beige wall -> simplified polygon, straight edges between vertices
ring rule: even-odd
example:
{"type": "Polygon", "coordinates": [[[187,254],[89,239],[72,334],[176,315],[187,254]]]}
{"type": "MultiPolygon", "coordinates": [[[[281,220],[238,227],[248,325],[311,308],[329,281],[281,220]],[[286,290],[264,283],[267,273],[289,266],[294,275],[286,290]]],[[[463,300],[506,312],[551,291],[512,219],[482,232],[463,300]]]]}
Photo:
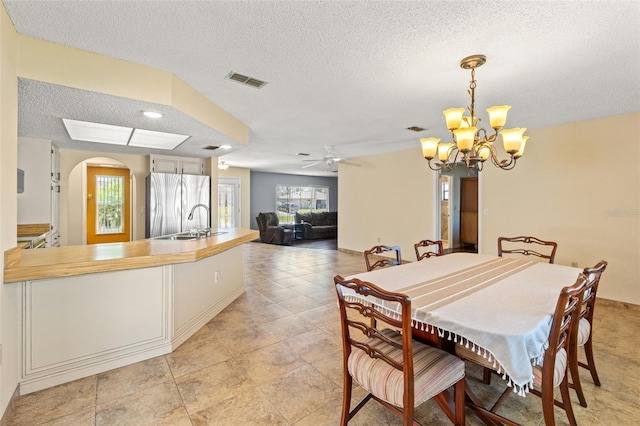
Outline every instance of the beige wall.
{"type": "Polygon", "coordinates": [[[434,204],[437,176],[428,167],[419,150],[409,150],[400,152],[356,159],[361,167],[339,165],[338,192],[339,220],[338,247],[350,250],[362,251],[379,243],[387,245],[400,245],[404,260],[415,260],[414,243],[426,238],[435,239],[435,219],[434,204]]]}
{"type": "Polygon", "coordinates": [[[557,263],[566,264],[577,262],[580,267],[592,266],[602,258],[610,263],[603,276],[599,294],[605,298],[640,304],[640,172],[640,112],[528,131],[530,139],[524,156],[514,170],[506,172],[488,168],[482,175],[481,207],[489,209],[489,215],[482,217],[482,252],[497,253],[496,241],[498,236],[533,235],[558,242],[557,263]]]}
{"type": "MultiPolygon", "coordinates": [[[[480,177],[480,249],[482,253],[497,254],[497,236],[533,235],[558,242],[557,263],[570,265],[574,261],[581,267],[592,266],[602,258],[610,263],[602,279],[599,295],[606,298],[640,305],[640,200],[640,112],[528,131],[530,138],[526,153],[514,170],[504,172],[488,164],[480,177]],[[488,208],[488,216],[481,215],[488,208]]],[[[361,251],[376,244],[379,236],[383,244],[401,245],[404,260],[415,260],[412,243],[434,235],[435,172],[429,171],[418,147],[414,150],[361,159],[362,168],[340,167],[339,183],[340,211],[339,248],[361,251]]]]}
{"type": "MultiPolygon", "coordinates": [[[[0,173],[0,247],[3,252],[16,245],[17,209],[17,68],[17,35],[3,5],[0,9],[0,173]]],[[[0,414],[4,413],[8,403],[16,388],[20,370],[20,363],[18,358],[19,344],[18,285],[14,284],[2,285],[0,287],[0,343],[1,347],[0,380],[0,414]]],[[[4,270],[4,256],[0,256],[0,265],[4,270]]]]}

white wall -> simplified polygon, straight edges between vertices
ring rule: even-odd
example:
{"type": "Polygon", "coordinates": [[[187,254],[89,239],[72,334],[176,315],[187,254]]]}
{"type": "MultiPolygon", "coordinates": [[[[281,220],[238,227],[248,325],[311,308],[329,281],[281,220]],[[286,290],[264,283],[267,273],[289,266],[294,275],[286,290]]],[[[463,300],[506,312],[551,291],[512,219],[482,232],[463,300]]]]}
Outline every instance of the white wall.
{"type": "MultiPolygon", "coordinates": [[[[497,238],[501,236],[532,235],[559,242],[556,263],[568,265],[576,261],[580,267],[593,266],[602,258],[610,263],[602,279],[599,297],[640,305],[640,140],[640,112],[528,131],[530,137],[525,154],[514,170],[504,171],[487,164],[480,178],[480,213],[489,208],[489,216],[481,216],[480,252],[497,255],[497,238]]],[[[415,260],[412,243],[434,236],[435,216],[434,180],[437,174],[429,170],[416,141],[416,149],[402,152],[358,159],[364,166],[357,168],[341,167],[339,173],[339,248],[361,251],[376,244],[379,236],[381,243],[401,246],[404,260],[415,260]]]]}

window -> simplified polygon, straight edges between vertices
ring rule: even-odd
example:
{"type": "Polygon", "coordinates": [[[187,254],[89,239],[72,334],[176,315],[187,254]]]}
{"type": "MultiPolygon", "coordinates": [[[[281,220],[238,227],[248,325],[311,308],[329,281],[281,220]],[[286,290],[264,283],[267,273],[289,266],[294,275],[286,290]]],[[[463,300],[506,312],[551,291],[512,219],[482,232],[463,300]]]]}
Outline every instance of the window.
{"type": "Polygon", "coordinates": [[[276,185],[276,210],[280,222],[285,223],[291,223],[295,221],[295,213],[299,211],[302,213],[329,211],[329,187],[302,186],[276,185]]]}
{"type": "Polygon", "coordinates": [[[123,195],[124,181],[122,177],[97,175],[95,184],[96,190],[96,204],[97,208],[96,221],[96,234],[110,234],[123,232],[123,212],[124,202],[123,195]]]}
{"type": "Polygon", "coordinates": [[[447,201],[445,200],[449,200],[449,182],[448,180],[440,182],[442,183],[442,200],[447,201]]]}

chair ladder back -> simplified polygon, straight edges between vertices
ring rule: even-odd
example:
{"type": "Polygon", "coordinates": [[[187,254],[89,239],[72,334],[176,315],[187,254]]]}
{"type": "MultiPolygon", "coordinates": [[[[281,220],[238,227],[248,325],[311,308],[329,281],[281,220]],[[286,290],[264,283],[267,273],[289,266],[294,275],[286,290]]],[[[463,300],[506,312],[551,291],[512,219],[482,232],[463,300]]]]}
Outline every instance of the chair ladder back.
{"type": "Polygon", "coordinates": [[[444,255],[443,244],[441,240],[430,240],[426,239],[414,244],[414,248],[416,255],[417,261],[434,256],[440,256],[444,255]],[[420,254],[420,248],[435,246],[434,250],[428,250],[420,254]]]}
{"type": "Polygon", "coordinates": [[[582,304],[583,308],[581,314],[581,318],[586,318],[592,325],[597,292],[601,276],[608,264],[606,261],[602,260],[593,267],[583,269],[583,273],[587,278],[587,283],[582,304]]]}
{"type": "Polygon", "coordinates": [[[363,252],[365,259],[367,271],[371,271],[379,267],[394,266],[402,264],[401,251],[399,246],[395,246],[377,245],[363,252]],[[395,252],[395,259],[387,257],[380,258],[382,253],[388,253],[391,252],[395,252]],[[374,262],[372,261],[378,259],[374,262]]]}
{"type": "Polygon", "coordinates": [[[404,377],[404,408],[413,411],[414,393],[414,382],[412,336],[411,299],[406,294],[389,292],[383,290],[371,283],[354,278],[355,279],[346,280],[337,274],[334,278],[339,303],[343,334],[344,358],[346,362],[354,346],[362,350],[370,357],[380,359],[403,373],[404,377]],[[362,298],[374,297],[394,304],[398,304],[402,313],[401,318],[385,313],[391,311],[364,300],[359,301],[345,297],[344,289],[349,289],[362,298]],[[364,339],[371,339],[389,344],[403,352],[402,363],[398,362],[375,347],[375,343],[365,343],[364,339]],[[402,344],[400,345],[386,337],[374,324],[380,325],[380,321],[402,330],[402,344]],[[353,310],[352,314],[357,313],[368,319],[375,318],[377,321],[359,321],[349,317],[348,309],[353,310]],[[363,341],[352,336],[351,329],[359,330],[363,334],[363,341]]]}
{"type": "Polygon", "coordinates": [[[516,237],[498,237],[498,256],[502,257],[504,253],[513,254],[521,254],[527,256],[531,255],[549,260],[549,263],[554,263],[558,243],[550,241],[546,241],[530,236],[520,236],[516,237]],[[518,248],[508,249],[504,247],[504,242],[513,243],[532,244],[536,244],[541,246],[550,247],[551,252],[548,254],[544,254],[529,248],[518,248]]]}

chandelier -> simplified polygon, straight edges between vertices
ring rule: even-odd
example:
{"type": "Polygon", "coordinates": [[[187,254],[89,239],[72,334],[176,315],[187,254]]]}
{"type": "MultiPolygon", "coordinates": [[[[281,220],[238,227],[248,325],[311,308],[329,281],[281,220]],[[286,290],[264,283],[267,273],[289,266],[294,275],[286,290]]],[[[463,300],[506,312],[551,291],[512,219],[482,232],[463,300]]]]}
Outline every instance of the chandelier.
{"type": "Polygon", "coordinates": [[[464,163],[468,169],[482,170],[484,162],[488,159],[498,168],[508,170],[515,168],[517,159],[522,156],[528,137],[523,135],[527,128],[502,129],[506,122],[507,112],[511,107],[507,105],[487,107],[490,125],[494,132],[489,134],[484,128],[478,128],[480,120],[475,114],[475,90],[476,86],[475,69],[483,65],[487,58],[483,55],[472,55],[461,60],[460,65],[462,69],[471,69],[471,79],[468,92],[471,98],[471,103],[469,109],[469,116],[463,116],[465,108],[450,108],[444,111],[447,127],[452,134],[452,142],[441,143],[440,139],[431,137],[420,139],[424,158],[428,161],[429,167],[434,171],[442,170],[449,171],[453,169],[457,163],[464,163]],[[499,132],[502,136],[504,149],[510,157],[500,160],[494,143],[498,137],[499,132]],[[437,156],[438,161],[431,162],[437,156]]]}

